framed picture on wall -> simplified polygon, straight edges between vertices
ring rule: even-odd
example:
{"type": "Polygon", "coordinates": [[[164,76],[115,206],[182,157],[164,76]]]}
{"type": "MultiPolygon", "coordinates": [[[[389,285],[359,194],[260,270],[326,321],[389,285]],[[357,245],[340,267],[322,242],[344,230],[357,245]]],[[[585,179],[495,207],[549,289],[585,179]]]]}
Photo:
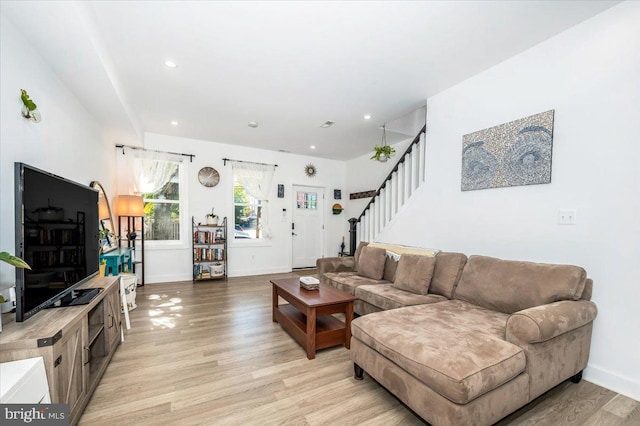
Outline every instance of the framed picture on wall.
{"type": "Polygon", "coordinates": [[[341,199],[341,190],[339,189],[334,189],[334,199],[338,200],[341,199]]]}
{"type": "Polygon", "coordinates": [[[277,197],[280,198],[284,198],[284,184],[278,184],[277,187],[277,197]]]}

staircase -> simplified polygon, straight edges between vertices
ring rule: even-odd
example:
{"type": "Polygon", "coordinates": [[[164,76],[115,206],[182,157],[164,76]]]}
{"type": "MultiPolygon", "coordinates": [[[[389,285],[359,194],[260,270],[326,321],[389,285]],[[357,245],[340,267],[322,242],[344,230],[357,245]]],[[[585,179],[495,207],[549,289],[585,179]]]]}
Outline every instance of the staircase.
{"type": "Polygon", "coordinates": [[[350,228],[350,253],[354,253],[359,241],[375,241],[378,235],[397,214],[403,206],[421,185],[425,180],[425,171],[426,149],[425,144],[426,124],[425,124],[400,158],[392,170],[387,176],[358,218],[349,218],[350,228]]]}

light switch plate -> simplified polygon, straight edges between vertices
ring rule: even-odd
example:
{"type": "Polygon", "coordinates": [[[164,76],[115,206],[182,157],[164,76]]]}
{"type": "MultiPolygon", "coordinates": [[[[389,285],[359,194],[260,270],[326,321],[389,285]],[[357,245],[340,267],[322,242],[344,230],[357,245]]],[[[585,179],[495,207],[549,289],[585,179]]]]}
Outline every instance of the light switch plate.
{"type": "Polygon", "coordinates": [[[561,209],[559,210],[558,211],[558,224],[561,225],[576,225],[576,210],[574,209],[561,209]]]}

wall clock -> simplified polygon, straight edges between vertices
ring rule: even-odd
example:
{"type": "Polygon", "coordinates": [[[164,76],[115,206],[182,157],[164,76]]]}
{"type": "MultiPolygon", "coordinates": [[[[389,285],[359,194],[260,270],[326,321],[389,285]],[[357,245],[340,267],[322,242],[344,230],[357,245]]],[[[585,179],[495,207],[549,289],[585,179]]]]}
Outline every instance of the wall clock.
{"type": "Polygon", "coordinates": [[[220,179],[218,171],[211,167],[203,167],[198,174],[198,179],[201,184],[206,187],[213,187],[218,184],[220,179]]]}
{"type": "Polygon", "coordinates": [[[315,177],[317,173],[317,169],[315,165],[311,164],[307,164],[304,169],[306,175],[311,178],[315,177]]]}

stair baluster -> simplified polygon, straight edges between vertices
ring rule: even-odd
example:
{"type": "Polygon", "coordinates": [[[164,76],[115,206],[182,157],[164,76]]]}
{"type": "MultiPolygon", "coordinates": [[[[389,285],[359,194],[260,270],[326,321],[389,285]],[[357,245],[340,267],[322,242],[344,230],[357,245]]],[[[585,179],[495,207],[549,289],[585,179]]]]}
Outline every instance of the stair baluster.
{"type": "Polygon", "coordinates": [[[381,185],[358,218],[349,218],[350,228],[350,253],[354,255],[358,242],[363,241],[374,241],[380,233],[398,213],[402,207],[426,179],[426,124],[415,137],[381,185]]]}

